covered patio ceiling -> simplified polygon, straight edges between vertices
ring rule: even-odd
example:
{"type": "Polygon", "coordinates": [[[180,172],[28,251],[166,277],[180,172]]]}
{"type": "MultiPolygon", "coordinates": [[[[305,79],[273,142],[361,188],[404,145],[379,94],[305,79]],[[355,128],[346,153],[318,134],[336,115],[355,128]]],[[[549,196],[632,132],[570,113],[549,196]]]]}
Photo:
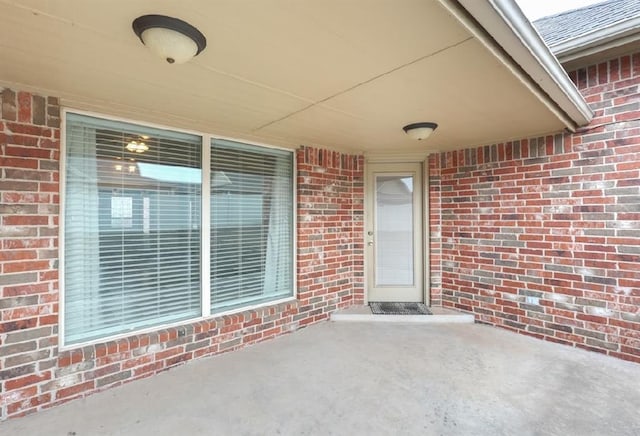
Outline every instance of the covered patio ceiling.
{"type": "Polygon", "coordinates": [[[554,97],[549,73],[532,73],[517,55],[528,55],[521,46],[508,46],[514,35],[507,27],[492,26],[502,36],[483,30],[493,19],[503,26],[496,3],[514,4],[510,1],[392,0],[246,0],[183,1],[165,0],[118,0],[100,4],[83,0],[0,0],[0,83],[60,97],[63,106],[252,141],[290,147],[311,145],[356,152],[419,152],[442,151],[558,131],[588,122],[588,114],[571,114],[576,104],[568,96],[554,97]],[[196,26],[209,39],[206,50],[186,65],[168,65],[143,46],[131,29],[132,20],[145,13],[175,16],[196,26]],[[441,126],[427,142],[414,142],[401,131],[405,124],[431,120],[441,126]],[[473,16],[460,3],[474,3],[473,16]]]}

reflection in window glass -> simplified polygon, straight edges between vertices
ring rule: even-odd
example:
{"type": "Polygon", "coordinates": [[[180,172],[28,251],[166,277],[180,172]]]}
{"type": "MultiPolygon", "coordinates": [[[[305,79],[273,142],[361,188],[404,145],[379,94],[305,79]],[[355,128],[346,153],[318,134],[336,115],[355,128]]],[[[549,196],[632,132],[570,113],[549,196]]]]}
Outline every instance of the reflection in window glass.
{"type": "Polygon", "coordinates": [[[292,214],[293,200],[293,168],[292,153],[242,144],[229,141],[215,140],[212,145],[211,160],[211,299],[213,311],[220,311],[239,306],[277,299],[293,295],[292,247],[293,241],[293,218],[292,214]]]}
{"type": "Polygon", "coordinates": [[[200,294],[200,257],[201,137],[72,114],[67,115],[66,146],[65,238],[65,342],[69,344],[197,316],[201,313],[200,294]],[[127,148],[133,141],[144,142],[146,150],[133,152],[127,148]]]}

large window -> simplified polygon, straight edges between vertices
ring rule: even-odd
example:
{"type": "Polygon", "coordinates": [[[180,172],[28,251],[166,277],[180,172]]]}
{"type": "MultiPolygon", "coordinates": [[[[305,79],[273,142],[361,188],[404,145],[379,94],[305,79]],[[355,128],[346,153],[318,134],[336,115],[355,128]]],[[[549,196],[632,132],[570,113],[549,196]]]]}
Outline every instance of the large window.
{"type": "Polygon", "coordinates": [[[220,311],[231,307],[275,299],[290,295],[292,287],[292,258],[283,254],[292,252],[292,168],[291,153],[214,139],[211,154],[211,293],[212,311],[220,311]]]}
{"type": "Polygon", "coordinates": [[[292,250],[293,232],[292,153],[225,141],[212,141],[209,162],[203,162],[202,136],[183,133],[69,113],[66,117],[64,217],[64,344],[75,344],[146,328],[207,315],[211,313],[293,296],[293,271],[292,250]],[[202,204],[210,204],[208,225],[203,227],[202,204]],[[205,240],[209,242],[211,252],[203,253],[201,249],[205,240]],[[202,190],[202,180],[207,174],[210,188],[202,190]],[[211,300],[211,305],[205,308],[202,302],[211,300]]]}

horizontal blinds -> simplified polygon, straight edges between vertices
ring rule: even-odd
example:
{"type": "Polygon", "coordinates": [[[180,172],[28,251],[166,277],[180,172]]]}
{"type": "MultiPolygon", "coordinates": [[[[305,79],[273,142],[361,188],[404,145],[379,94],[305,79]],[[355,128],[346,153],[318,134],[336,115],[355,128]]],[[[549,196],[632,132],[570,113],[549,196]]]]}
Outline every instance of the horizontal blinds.
{"type": "Polygon", "coordinates": [[[193,317],[200,315],[200,288],[201,138],[197,136],[77,115],[69,114],[67,118],[66,141],[65,276],[65,341],[70,344],[140,328],[193,317]],[[128,150],[127,146],[133,141],[144,144],[148,149],[140,153],[128,150]]]}
{"type": "Polygon", "coordinates": [[[213,140],[211,155],[211,236],[211,253],[210,262],[212,311],[219,311],[230,308],[292,295],[293,291],[292,253],[293,235],[293,170],[292,153],[221,140],[213,140]]]}
{"type": "Polygon", "coordinates": [[[184,143],[197,143],[200,148],[200,136],[182,132],[171,130],[146,126],[125,122],[90,116],[82,114],[71,113],[67,113],[66,118],[67,126],[76,126],[102,130],[108,130],[130,134],[134,137],[148,136],[151,138],[160,138],[164,140],[174,141],[184,143]]]}

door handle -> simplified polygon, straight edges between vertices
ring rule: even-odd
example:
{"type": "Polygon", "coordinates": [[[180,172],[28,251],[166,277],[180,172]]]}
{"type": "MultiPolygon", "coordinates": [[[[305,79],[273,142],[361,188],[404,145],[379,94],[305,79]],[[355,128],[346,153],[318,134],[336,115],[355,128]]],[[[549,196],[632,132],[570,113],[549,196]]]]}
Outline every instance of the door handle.
{"type": "Polygon", "coordinates": [[[366,244],[369,246],[373,246],[373,242],[371,241],[370,241],[366,244]]]}

